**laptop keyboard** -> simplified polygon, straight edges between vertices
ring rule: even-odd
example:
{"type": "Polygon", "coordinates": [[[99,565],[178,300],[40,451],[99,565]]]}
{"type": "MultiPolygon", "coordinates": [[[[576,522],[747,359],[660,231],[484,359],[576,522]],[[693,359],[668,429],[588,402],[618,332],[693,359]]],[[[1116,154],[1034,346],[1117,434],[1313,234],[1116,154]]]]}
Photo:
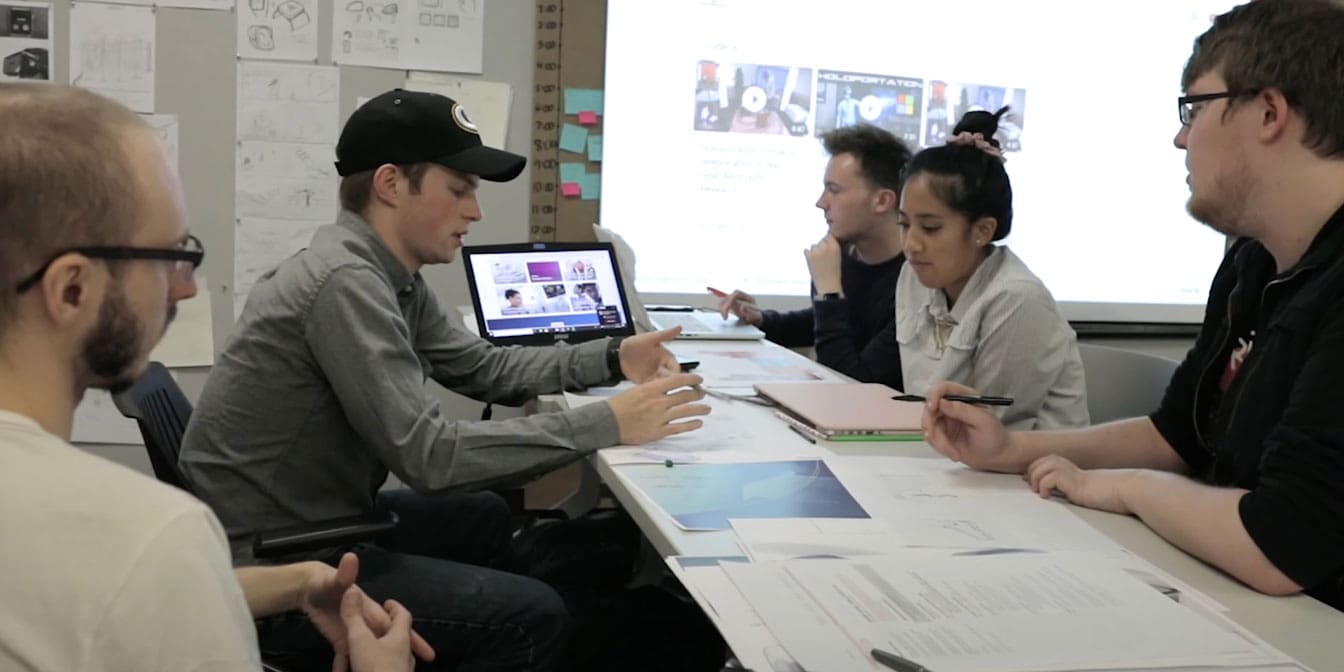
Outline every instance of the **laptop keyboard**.
{"type": "Polygon", "coordinates": [[[653,318],[660,328],[665,329],[676,326],[680,326],[684,332],[703,332],[708,331],[707,326],[700,320],[689,314],[665,313],[659,313],[653,318]]]}

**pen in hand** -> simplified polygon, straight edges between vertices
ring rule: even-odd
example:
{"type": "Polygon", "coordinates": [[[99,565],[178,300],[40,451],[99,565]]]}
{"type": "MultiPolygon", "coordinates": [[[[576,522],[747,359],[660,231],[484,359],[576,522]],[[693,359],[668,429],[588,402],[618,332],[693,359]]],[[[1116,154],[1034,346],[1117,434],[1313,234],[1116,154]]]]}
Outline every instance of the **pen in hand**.
{"type": "MultiPolygon", "coordinates": [[[[946,394],[941,398],[951,401],[956,401],[980,405],[995,406],[1011,406],[1015,401],[1009,397],[978,395],[946,394]]],[[[895,401],[927,402],[927,398],[921,395],[909,394],[902,394],[891,397],[895,401]]]]}
{"type": "Polygon", "coordinates": [[[883,665],[893,670],[900,672],[931,672],[929,669],[915,662],[895,654],[876,648],[870,650],[870,655],[877,661],[883,665]]]}

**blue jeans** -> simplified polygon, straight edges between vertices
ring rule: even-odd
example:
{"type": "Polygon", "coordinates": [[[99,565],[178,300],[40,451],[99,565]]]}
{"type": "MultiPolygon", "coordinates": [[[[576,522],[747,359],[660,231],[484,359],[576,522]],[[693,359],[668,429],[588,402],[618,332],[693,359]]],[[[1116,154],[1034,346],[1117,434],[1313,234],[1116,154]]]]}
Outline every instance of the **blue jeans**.
{"type": "MultiPolygon", "coordinates": [[[[503,499],[490,492],[423,496],[406,489],[379,493],[378,507],[396,512],[400,518],[399,526],[377,543],[326,552],[316,558],[333,565],[345,550],[354,551],[360,558],[359,586],[375,600],[397,599],[413,613],[413,628],[437,650],[434,664],[419,663],[416,670],[459,670],[464,672],[549,671],[560,669],[568,617],[563,601],[554,590],[542,582],[502,570],[512,564],[510,512],[503,499]]],[[[263,656],[290,671],[330,670],[332,650],[302,613],[288,613],[256,621],[263,656]]]]}

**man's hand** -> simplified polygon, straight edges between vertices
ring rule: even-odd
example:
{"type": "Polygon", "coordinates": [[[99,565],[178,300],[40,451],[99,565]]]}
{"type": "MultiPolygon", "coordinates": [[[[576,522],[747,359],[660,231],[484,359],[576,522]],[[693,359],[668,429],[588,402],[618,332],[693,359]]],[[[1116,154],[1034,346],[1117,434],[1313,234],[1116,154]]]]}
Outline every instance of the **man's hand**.
{"type": "Polygon", "coordinates": [[[1109,469],[1083,470],[1067,459],[1056,455],[1050,455],[1038,459],[1029,466],[1023,477],[1042,498],[1049,498],[1057,492],[1075,505],[1126,515],[1133,513],[1125,501],[1125,487],[1139,470],[1129,469],[1109,469]]]}
{"type": "Polygon", "coordinates": [[[619,348],[620,369],[625,378],[637,383],[643,383],[657,376],[660,371],[671,373],[679,372],[680,368],[675,356],[665,347],[666,343],[675,339],[681,332],[680,325],[663,330],[629,337],[622,341],[619,348]]]}
{"type": "Polygon", "coordinates": [[[739,290],[728,293],[709,287],[708,289],[711,294],[720,299],[718,310],[724,320],[731,314],[735,316],[744,323],[754,326],[760,326],[763,316],[755,298],[749,294],[739,290]]]}
{"type": "Polygon", "coordinates": [[[838,293],[842,292],[841,267],[843,253],[839,240],[828,234],[817,243],[808,248],[804,253],[815,290],[818,296],[830,293],[838,293]]]}
{"type": "Polygon", "coordinates": [[[411,615],[402,605],[393,600],[387,600],[385,613],[390,617],[390,625],[382,636],[377,635],[369,628],[363,615],[365,608],[363,603],[369,599],[357,588],[349,588],[340,602],[340,613],[348,636],[350,664],[355,672],[411,672],[415,664],[411,651],[411,615]]]}
{"type": "Polygon", "coordinates": [[[998,418],[986,409],[971,404],[943,399],[944,394],[977,394],[973,388],[945,381],[930,388],[926,394],[926,405],[921,422],[926,441],[938,452],[951,459],[976,469],[999,471],[1018,471],[1011,456],[1010,436],[998,418]]]}
{"type": "MultiPolygon", "coordinates": [[[[333,663],[333,672],[346,672],[349,653],[346,624],[342,616],[343,600],[346,594],[352,591],[358,595],[363,617],[368,629],[380,636],[388,632],[393,625],[391,615],[354,585],[358,572],[358,558],[352,553],[344,553],[337,569],[319,562],[304,563],[309,570],[308,578],[303,584],[299,605],[320,633],[329,641],[336,653],[333,663]]],[[[409,636],[411,650],[422,660],[431,661],[435,658],[435,651],[419,635],[412,632],[409,636]]]]}
{"type": "Polygon", "coordinates": [[[626,445],[643,444],[676,434],[692,431],[701,427],[703,421],[686,419],[706,415],[711,411],[708,405],[696,403],[705,397],[702,391],[691,388],[700,384],[703,378],[694,374],[672,374],[649,381],[612,397],[608,403],[617,419],[621,444],[626,445]]]}

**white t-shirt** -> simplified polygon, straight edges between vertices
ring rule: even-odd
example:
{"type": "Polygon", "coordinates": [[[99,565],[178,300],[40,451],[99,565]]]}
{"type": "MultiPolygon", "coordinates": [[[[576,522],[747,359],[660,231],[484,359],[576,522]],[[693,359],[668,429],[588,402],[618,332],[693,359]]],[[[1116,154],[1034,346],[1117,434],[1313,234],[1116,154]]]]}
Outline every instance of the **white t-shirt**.
{"type": "Polygon", "coordinates": [[[227,543],[221,526],[209,509],[185,493],[129,469],[76,449],[23,416],[0,410],[0,670],[54,672],[122,671],[153,672],[260,670],[255,627],[230,564],[227,543]]]}

